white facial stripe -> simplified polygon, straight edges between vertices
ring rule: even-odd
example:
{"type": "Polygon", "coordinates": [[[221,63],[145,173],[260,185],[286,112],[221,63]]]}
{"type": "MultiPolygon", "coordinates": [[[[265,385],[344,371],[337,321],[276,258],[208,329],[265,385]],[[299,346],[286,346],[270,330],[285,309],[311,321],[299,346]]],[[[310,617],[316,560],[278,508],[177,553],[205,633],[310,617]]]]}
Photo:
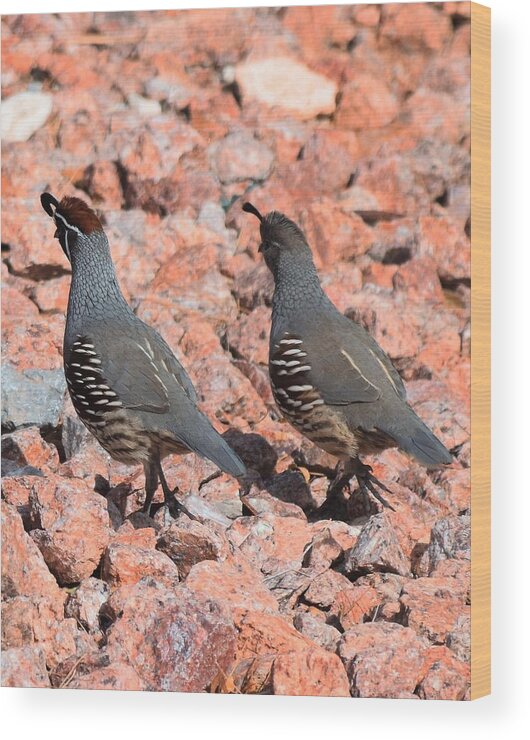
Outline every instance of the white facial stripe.
{"type": "Polygon", "coordinates": [[[58,213],[56,209],[54,216],[55,219],[59,218],[63,223],[66,228],[74,231],[78,234],[81,235],[83,234],[79,228],[75,226],[68,223],[64,217],[59,213],[58,213]]]}
{"type": "Polygon", "coordinates": [[[66,230],[64,235],[65,245],[65,249],[68,260],[71,261],[71,255],[69,246],[68,241],[68,230],[66,230]]]}

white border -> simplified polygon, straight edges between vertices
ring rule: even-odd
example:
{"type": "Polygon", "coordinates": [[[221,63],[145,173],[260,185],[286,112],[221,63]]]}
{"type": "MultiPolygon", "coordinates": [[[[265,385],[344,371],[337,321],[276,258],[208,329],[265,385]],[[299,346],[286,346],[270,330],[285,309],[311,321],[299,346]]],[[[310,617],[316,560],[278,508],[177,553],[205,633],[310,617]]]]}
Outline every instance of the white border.
{"type": "MultiPolygon", "coordinates": [[[[74,736],[77,740],[124,737],[128,740],[169,737],[207,738],[214,740],[243,737],[257,740],[284,737],[299,740],[349,738],[429,739],[522,738],[528,714],[528,656],[529,574],[528,536],[530,488],[526,466],[529,454],[530,407],[529,402],[530,244],[528,218],[530,211],[530,113],[528,75],[530,68],[530,3],[526,0],[488,0],[492,8],[493,46],[493,243],[493,564],[493,695],[472,703],[219,696],[4,689],[0,690],[0,723],[5,736],[60,740],[74,736]]],[[[85,0],[81,1],[50,0],[45,12],[96,10],[145,10],[150,3],[131,0],[85,0]]],[[[281,5],[277,2],[186,2],[155,0],[156,8],[281,5]]],[[[44,2],[2,0],[2,13],[44,12],[44,2]]],[[[284,4],[301,5],[312,3],[292,2],[284,4]]]]}

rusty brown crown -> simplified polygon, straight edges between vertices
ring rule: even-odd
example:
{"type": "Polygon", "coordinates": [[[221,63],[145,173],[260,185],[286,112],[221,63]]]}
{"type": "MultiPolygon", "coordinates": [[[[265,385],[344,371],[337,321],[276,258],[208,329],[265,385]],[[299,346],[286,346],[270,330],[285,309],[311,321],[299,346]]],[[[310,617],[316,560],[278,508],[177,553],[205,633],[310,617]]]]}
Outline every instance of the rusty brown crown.
{"type": "Polygon", "coordinates": [[[94,211],[81,199],[73,196],[65,196],[59,203],[55,197],[48,193],[41,194],[41,203],[45,211],[52,217],[56,219],[58,217],[63,221],[65,225],[80,231],[85,235],[89,235],[95,231],[102,231],[103,229],[101,222],[94,211]]]}

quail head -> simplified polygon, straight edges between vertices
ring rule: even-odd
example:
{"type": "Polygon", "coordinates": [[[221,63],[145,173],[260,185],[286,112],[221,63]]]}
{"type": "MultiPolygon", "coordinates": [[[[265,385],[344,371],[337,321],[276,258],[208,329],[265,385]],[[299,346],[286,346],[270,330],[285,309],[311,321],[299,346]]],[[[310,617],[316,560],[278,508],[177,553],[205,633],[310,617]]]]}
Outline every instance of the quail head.
{"type": "Polygon", "coordinates": [[[359,455],[376,453],[390,447],[398,447],[429,468],[451,463],[451,455],[407,403],[405,387],[400,376],[383,350],[362,327],[339,312],[323,291],[306,238],[298,225],[276,210],[263,217],[251,203],[244,203],[243,210],[255,215],[260,221],[261,243],[259,249],[274,277],[275,287],[273,296],[269,356],[269,372],[274,398],[282,413],[295,428],[322,449],[343,461],[344,469],[330,488],[329,495],[337,495],[355,474],[364,498],[371,492],[384,506],[389,506],[379,490],[389,490],[372,475],[371,468],[361,462],[359,455]]]}
{"type": "Polygon", "coordinates": [[[144,510],[149,512],[153,497],[160,481],[171,514],[182,508],[167,485],[161,462],[168,454],[184,454],[192,451],[212,461],[224,471],[236,477],[244,476],[245,466],[197,407],[197,396],[188,375],[160,335],[135,315],[120,290],[106,235],[99,219],[82,199],[65,196],[60,202],[48,192],[41,195],[41,205],[55,223],[55,235],[71,265],[72,272],[63,349],[64,370],[71,399],[79,418],[114,459],[126,464],[144,464],[146,496],[144,510]]]}

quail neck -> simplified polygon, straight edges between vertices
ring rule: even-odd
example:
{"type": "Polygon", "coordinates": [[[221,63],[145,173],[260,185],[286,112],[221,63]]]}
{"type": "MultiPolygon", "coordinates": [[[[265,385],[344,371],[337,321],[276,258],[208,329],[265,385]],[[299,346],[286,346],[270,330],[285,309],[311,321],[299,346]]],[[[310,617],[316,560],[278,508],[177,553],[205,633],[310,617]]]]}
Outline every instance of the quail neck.
{"type": "Polygon", "coordinates": [[[69,323],[75,325],[89,315],[91,319],[98,318],[109,318],[118,313],[122,317],[124,310],[127,315],[132,312],[121,291],[119,286],[106,235],[101,231],[96,231],[88,236],[84,235],[79,235],[71,251],[72,278],[70,290],[68,311],[69,323]]]}
{"type": "Polygon", "coordinates": [[[273,271],[275,286],[272,304],[273,308],[273,323],[281,324],[295,318],[300,321],[311,320],[312,312],[328,300],[322,288],[309,248],[307,250],[301,251],[281,250],[273,271]]]}

